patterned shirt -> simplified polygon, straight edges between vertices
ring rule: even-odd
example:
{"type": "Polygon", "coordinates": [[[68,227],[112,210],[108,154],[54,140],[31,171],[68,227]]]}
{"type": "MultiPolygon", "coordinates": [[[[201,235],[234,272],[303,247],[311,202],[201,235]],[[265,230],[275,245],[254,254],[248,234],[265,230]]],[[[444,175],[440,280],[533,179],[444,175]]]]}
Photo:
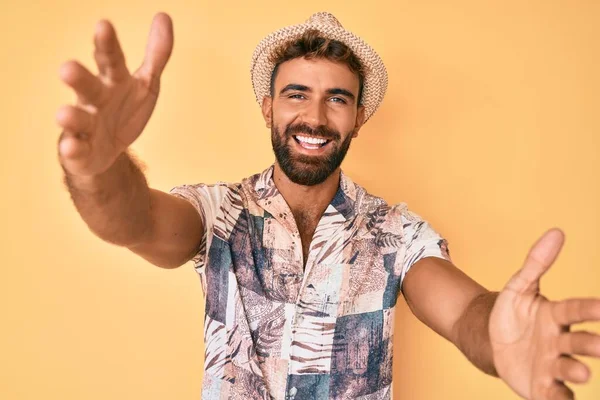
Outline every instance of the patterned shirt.
{"type": "Polygon", "coordinates": [[[402,204],[390,206],[382,199],[371,195],[342,173],[338,190],[319,222],[312,240],[305,266],[300,235],[288,205],[274,184],[273,166],[236,184],[227,183],[184,185],[172,189],[171,193],[189,200],[201,215],[206,233],[193,260],[201,282],[206,301],[205,316],[205,355],[202,399],[274,399],[281,400],[322,399],[392,399],[392,341],[395,305],[405,275],[411,266],[420,259],[431,256],[449,259],[446,242],[424,221],[402,204]]]}

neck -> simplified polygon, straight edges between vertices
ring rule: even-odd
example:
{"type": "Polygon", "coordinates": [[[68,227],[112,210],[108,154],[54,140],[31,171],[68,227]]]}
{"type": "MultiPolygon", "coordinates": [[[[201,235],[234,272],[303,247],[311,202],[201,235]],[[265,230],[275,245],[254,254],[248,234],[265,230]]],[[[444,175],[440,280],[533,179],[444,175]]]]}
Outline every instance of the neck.
{"type": "Polygon", "coordinates": [[[335,170],[325,181],[319,184],[311,186],[300,185],[293,182],[289,179],[281,169],[278,163],[275,163],[273,178],[275,185],[286,201],[290,208],[293,214],[304,214],[308,213],[312,214],[316,213],[320,216],[331,202],[338,189],[340,181],[340,169],[335,170]]]}

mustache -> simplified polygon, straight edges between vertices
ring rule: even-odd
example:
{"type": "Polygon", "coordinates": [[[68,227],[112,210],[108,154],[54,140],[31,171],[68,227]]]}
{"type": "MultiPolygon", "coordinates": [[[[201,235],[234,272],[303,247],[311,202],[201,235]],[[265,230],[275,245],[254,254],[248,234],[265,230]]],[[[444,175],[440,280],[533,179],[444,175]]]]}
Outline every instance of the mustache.
{"type": "Polygon", "coordinates": [[[301,123],[293,125],[287,125],[285,132],[285,136],[289,138],[290,137],[295,134],[306,134],[321,137],[328,140],[340,140],[341,136],[336,130],[326,127],[328,126],[321,125],[315,128],[313,128],[308,125],[304,123],[301,123]]]}

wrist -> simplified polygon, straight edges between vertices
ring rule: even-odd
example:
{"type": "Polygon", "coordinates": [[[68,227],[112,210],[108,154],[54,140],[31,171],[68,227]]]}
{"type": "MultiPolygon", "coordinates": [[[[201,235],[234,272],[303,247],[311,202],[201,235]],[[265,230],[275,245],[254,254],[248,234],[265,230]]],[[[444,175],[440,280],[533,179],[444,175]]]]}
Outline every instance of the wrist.
{"type": "Polygon", "coordinates": [[[486,292],[478,295],[471,301],[455,324],[454,329],[455,344],[467,358],[478,368],[485,373],[492,376],[499,377],[495,367],[493,354],[489,332],[489,325],[490,315],[498,295],[498,292],[486,292]]]}
{"type": "Polygon", "coordinates": [[[89,195],[99,194],[107,191],[113,186],[118,185],[119,181],[126,180],[132,173],[135,168],[135,165],[127,153],[123,151],[107,169],[99,173],[91,175],[81,175],[70,173],[61,163],[64,173],[64,182],[69,191],[73,194],[78,193],[89,195]]]}

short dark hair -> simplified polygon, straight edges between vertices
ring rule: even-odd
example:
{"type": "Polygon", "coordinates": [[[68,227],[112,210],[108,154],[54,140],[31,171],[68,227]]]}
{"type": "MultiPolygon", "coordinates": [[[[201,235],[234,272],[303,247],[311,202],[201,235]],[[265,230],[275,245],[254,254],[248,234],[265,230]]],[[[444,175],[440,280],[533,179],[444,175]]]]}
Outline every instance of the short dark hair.
{"type": "Polygon", "coordinates": [[[362,64],[358,58],[350,48],[340,41],[323,37],[318,30],[307,30],[301,37],[291,41],[275,49],[269,60],[276,64],[271,74],[270,89],[271,98],[274,96],[274,83],[280,65],[285,62],[294,59],[302,57],[308,59],[324,58],[331,61],[346,64],[350,70],[358,75],[359,81],[358,105],[362,104],[362,96],[364,81],[364,69],[362,64]]]}

